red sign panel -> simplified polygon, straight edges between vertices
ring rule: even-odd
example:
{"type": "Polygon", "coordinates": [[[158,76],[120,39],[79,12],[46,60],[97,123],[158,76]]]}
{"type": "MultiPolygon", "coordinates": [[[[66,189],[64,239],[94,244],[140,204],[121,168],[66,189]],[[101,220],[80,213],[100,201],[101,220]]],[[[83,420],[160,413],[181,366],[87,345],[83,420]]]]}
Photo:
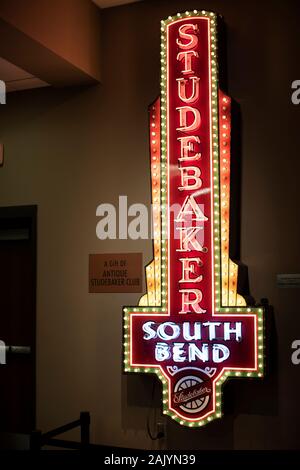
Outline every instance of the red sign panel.
{"type": "Polygon", "coordinates": [[[150,372],[158,375],[164,386],[163,408],[165,413],[170,415],[181,424],[192,426],[205,424],[213,419],[221,416],[221,387],[227,377],[235,375],[261,376],[263,370],[262,309],[249,308],[237,291],[237,267],[229,258],[230,124],[230,99],[218,90],[216,60],[216,19],[214,13],[194,12],[171,18],[162,23],[162,56],[161,97],[150,107],[150,121],[152,192],[154,207],[154,240],[155,258],[146,269],[148,293],[141,299],[139,307],[125,308],[125,370],[129,372],[150,372]],[[158,202],[158,185],[160,190],[160,197],[158,202]],[[157,215],[161,211],[161,221],[157,215]]]}

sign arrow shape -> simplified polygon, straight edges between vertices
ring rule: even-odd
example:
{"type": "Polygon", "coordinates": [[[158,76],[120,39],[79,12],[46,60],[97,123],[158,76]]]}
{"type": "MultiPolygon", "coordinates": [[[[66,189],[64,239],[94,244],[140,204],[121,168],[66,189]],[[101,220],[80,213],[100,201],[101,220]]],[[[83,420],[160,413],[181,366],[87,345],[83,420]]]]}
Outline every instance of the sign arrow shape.
{"type": "Polygon", "coordinates": [[[124,312],[124,363],[126,372],[143,372],[156,373],[163,385],[163,410],[179,423],[188,426],[201,426],[221,416],[221,392],[223,383],[229,376],[263,376],[263,308],[246,307],[246,302],[237,292],[237,265],[229,259],[230,146],[230,99],[218,89],[217,74],[216,17],[214,13],[193,11],[171,17],[162,22],[161,64],[161,96],[150,108],[150,139],[154,237],[154,261],[146,268],[147,280],[147,295],[142,298],[138,307],[125,307],[124,312]]]}

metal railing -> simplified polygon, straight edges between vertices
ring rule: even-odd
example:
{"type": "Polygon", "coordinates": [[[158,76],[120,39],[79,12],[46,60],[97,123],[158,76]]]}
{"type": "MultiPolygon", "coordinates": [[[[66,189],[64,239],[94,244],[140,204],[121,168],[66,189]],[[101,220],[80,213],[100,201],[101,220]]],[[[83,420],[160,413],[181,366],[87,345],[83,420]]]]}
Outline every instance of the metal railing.
{"type": "Polygon", "coordinates": [[[73,449],[82,451],[87,450],[90,444],[90,412],[81,412],[78,420],[72,422],[47,432],[43,433],[38,430],[32,432],[30,436],[30,450],[34,452],[39,452],[43,446],[50,446],[59,447],[67,449],[73,449]],[[59,439],[55,438],[59,435],[78,427],[80,427],[80,442],[59,439]]]}

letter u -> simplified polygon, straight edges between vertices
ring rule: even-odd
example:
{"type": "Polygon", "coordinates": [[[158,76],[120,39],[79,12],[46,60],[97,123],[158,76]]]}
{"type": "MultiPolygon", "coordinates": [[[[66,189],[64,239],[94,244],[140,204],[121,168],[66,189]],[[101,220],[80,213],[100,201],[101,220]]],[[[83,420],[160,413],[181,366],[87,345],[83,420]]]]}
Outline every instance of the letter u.
{"type": "Polygon", "coordinates": [[[178,95],[181,100],[186,103],[192,103],[196,101],[199,97],[199,84],[200,78],[194,76],[192,77],[187,78],[189,79],[181,78],[176,79],[178,84],[178,95]],[[192,90],[189,97],[187,97],[187,82],[191,80],[192,82],[192,90]]]}

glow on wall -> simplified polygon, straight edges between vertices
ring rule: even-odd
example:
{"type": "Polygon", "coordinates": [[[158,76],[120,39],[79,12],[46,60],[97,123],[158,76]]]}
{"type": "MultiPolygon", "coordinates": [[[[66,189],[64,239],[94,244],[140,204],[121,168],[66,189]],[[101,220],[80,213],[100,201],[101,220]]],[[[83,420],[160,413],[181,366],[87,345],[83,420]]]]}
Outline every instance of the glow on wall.
{"type": "Polygon", "coordinates": [[[214,13],[194,10],[161,21],[161,95],[150,107],[150,141],[154,242],[154,259],[146,268],[147,294],[140,299],[139,306],[124,308],[124,371],[129,372],[157,374],[163,385],[163,412],[182,425],[199,427],[222,415],[222,386],[229,377],[263,377],[263,308],[248,307],[243,297],[237,293],[238,266],[229,259],[231,99],[218,88],[216,18],[214,13]]]}

